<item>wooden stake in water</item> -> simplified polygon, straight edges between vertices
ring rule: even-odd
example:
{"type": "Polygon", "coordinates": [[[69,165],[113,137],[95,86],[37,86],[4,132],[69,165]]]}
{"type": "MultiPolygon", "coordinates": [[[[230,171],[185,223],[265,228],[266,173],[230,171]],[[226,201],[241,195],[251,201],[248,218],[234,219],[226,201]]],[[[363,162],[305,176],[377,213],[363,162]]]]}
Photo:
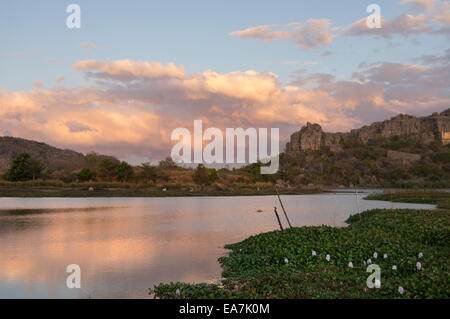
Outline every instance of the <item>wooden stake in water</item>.
{"type": "Polygon", "coordinates": [[[362,215],[360,213],[359,199],[358,196],[357,188],[355,186],[355,192],[357,207],[357,211],[360,218],[360,222],[362,219],[362,215]]]}
{"type": "Polygon", "coordinates": [[[357,188],[355,186],[355,193],[356,197],[357,207],[358,215],[360,212],[360,208],[358,194],[357,188]]]}
{"type": "Polygon", "coordinates": [[[292,228],[292,226],[285,210],[279,194],[276,185],[275,188],[280,204],[284,213],[286,219],[288,223],[290,228],[292,228]]]}
{"type": "Polygon", "coordinates": [[[275,207],[274,206],[274,211],[278,222],[281,230],[284,234],[284,230],[281,223],[279,216],[277,212],[277,208],[275,207]]]}

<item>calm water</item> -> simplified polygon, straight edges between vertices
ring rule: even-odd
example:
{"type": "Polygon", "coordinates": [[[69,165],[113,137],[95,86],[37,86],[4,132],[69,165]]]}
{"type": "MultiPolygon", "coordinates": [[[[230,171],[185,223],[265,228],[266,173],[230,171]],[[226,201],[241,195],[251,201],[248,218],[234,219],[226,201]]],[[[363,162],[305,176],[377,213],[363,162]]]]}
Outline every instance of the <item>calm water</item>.
{"type": "MultiPolygon", "coordinates": [[[[251,235],[273,230],[278,228],[272,206],[279,205],[275,196],[258,197],[208,197],[186,198],[0,198],[0,298],[148,298],[148,288],[160,282],[180,281],[193,282],[213,282],[220,279],[221,269],[216,259],[225,254],[224,244],[240,241],[251,235]],[[81,289],[67,289],[66,284],[66,267],[70,264],[78,264],[81,268],[81,289]],[[8,209],[22,209],[13,212],[8,209]]],[[[320,225],[344,226],[346,217],[357,212],[357,206],[354,194],[332,194],[281,196],[293,226],[320,225]]],[[[359,200],[360,210],[372,208],[390,208],[392,204],[385,202],[359,200]]],[[[394,208],[432,208],[435,206],[395,203],[394,208]]]]}

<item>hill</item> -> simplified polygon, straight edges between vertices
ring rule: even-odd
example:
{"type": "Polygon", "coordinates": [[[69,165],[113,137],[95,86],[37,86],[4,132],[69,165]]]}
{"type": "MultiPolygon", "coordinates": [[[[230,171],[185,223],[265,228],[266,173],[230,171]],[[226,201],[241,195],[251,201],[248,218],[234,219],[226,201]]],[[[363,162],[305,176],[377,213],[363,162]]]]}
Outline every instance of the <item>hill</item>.
{"type": "Polygon", "coordinates": [[[73,151],[74,150],[59,149],[44,143],[34,141],[20,138],[4,136],[6,137],[0,137],[0,171],[4,171],[9,168],[12,159],[21,153],[29,153],[34,158],[42,162],[47,169],[54,170],[60,170],[71,171],[79,169],[86,165],[83,154],[73,151]]]}
{"type": "Polygon", "coordinates": [[[307,184],[376,186],[384,184],[388,186],[401,186],[407,182],[420,184],[433,183],[445,187],[449,185],[450,177],[450,108],[440,114],[436,113],[425,117],[417,117],[401,114],[386,121],[374,123],[370,125],[344,133],[330,133],[324,132],[319,124],[313,124],[309,123],[291,136],[290,140],[287,144],[285,153],[281,155],[281,178],[292,184],[298,185],[307,184]]]}

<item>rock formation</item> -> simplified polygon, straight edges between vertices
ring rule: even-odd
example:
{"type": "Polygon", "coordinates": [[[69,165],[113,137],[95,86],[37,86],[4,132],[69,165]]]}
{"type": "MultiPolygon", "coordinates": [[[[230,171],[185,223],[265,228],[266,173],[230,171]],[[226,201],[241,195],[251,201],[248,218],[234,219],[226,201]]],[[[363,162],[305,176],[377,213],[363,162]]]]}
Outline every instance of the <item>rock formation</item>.
{"type": "Polygon", "coordinates": [[[370,140],[381,137],[390,138],[395,136],[404,137],[426,144],[434,141],[438,141],[444,144],[450,143],[450,108],[438,114],[434,112],[431,116],[423,117],[417,117],[401,114],[382,122],[376,122],[368,126],[364,126],[358,129],[354,129],[347,133],[330,133],[324,132],[319,124],[312,124],[308,122],[301,130],[291,135],[290,141],[286,146],[286,152],[309,150],[318,150],[323,146],[327,146],[334,151],[339,151],[341,148],[339,144],[347,139],[354,139],[365,144],[370,140]]]}

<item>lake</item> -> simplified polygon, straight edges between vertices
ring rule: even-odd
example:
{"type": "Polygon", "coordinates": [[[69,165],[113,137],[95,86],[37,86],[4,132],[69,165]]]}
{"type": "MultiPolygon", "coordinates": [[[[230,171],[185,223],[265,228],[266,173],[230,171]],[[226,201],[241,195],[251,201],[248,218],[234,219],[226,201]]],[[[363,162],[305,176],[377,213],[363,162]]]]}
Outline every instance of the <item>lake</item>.
{"type": "MultiPolygon", "coordinates": [[[[252,235],[279,229],[272,207],[279,206],[276,196],[250,196],[246,197],[123,198],[0,198],[0,298],[149,298],[148,289],[161,282],[179,281],[192,282],[214,282],[220,280],[221,270],[217,258],[227,253],[223,245],[240,241],[252,235]],[[69,289],[66,285],[67,273],[66,268],[70,263],[81,266],[81,289],[69,289]]],[[[344,226],[349,215],[358,211],[355,193],[328,193],[314,195],[283,195],[282,199],[293,226],[325,225],[344,226]]],[[[431,205],[392,203],[359,199],[360,211],[375,208],[435,208],[431,205]]],[[[285,226],[286,222],[279,207],[280,216],[285,226]]]]}

